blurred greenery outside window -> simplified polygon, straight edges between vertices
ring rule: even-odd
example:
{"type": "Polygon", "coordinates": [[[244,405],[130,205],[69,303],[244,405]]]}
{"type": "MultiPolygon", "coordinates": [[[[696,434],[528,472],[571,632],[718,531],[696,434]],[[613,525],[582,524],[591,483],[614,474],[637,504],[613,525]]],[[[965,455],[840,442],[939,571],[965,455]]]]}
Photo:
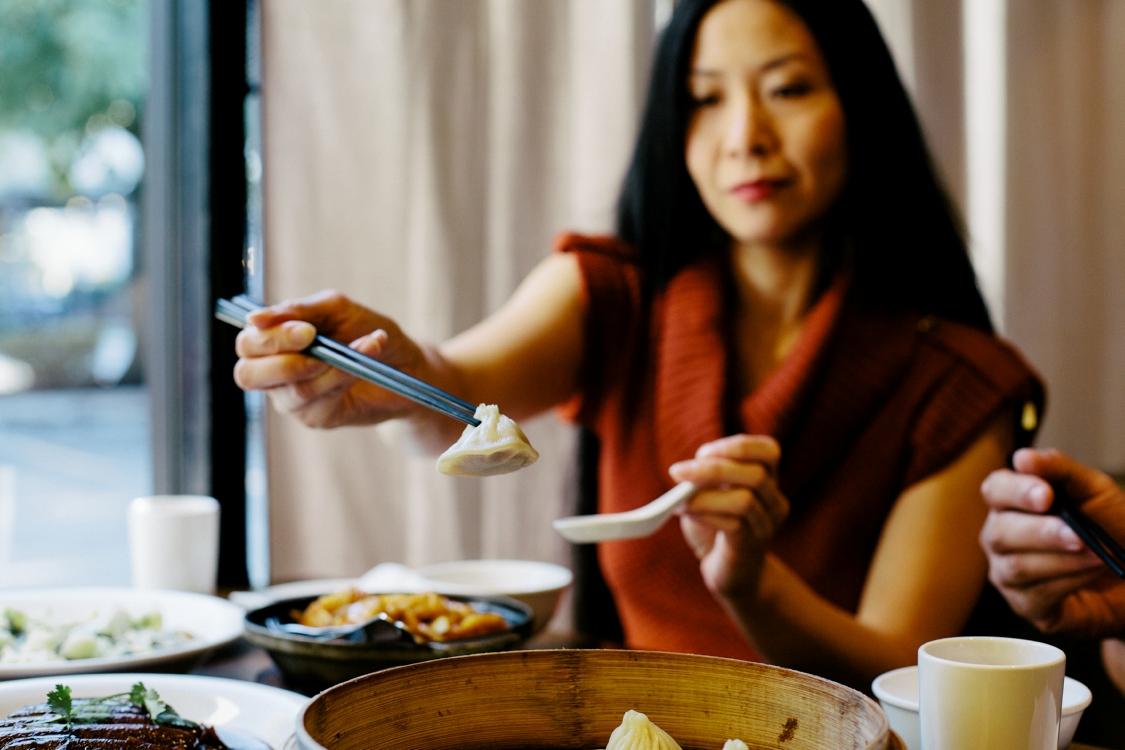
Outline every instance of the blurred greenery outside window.
{"type": "Polygon", "coordinates": [[[70,584],[127,584],[128,576],[124,510],[131,498],[152,492],[148,403],[139,353],[143,273],[137,225],[145,161],[140,136],[148,78],[149,26],[147,0],[0,0],[0,587],[70,584]]]}
{"type": "Polygon", "coordinates": [[[146,84],[147,15],[144,0],[3,0],[0,9],[0,203],[0,392],[140,382],[136,313],[139,273],[135,243],[137,206],[145,160],[139,136],[146,84]]]}

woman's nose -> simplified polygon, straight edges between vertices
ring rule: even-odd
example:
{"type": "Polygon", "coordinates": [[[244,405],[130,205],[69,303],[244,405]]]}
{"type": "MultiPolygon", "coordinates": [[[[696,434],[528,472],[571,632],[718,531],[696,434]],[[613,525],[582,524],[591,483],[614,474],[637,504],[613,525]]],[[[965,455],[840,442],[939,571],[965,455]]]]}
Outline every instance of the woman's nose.
{"type": "Polygon", "coordinates": [[[759,157],[769,154],[777,148],[777,139],[772,122],[767,112],[754,97],[750,96],[741,102],[735,103],[726,140],[726,147],[729,154],[740,157],[754,156],[759,157]]]}

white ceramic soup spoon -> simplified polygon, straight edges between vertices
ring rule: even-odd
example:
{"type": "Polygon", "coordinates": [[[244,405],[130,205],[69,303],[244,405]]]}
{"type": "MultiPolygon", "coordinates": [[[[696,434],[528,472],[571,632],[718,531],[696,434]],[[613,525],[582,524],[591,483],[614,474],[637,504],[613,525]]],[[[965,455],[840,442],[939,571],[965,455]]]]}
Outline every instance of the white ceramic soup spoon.
{"type": "Polygon", "coordinates": [[[644,506],[627,512],[573,516],[552,521],[553,528],[568,541],[579,544],[644,537],[655,533],[679,507],[685,503],[696,493],[698,488],[691,482],[681,482],[667,492],[644,506]]]}

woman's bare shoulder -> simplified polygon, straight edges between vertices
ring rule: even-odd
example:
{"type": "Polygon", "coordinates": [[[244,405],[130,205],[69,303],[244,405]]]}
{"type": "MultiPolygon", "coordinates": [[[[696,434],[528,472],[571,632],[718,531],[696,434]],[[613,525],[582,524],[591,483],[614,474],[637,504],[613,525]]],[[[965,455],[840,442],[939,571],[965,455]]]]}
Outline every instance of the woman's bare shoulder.
{"type": "Polygon", "coordinates": [[[614,259],[625,263],[634,264],[639,263],[639,253],[632,245],[613,235],[590,235],[578,233],[562,233],[556,237],[553,246],[554,254],[588,253],[614,259]]]}

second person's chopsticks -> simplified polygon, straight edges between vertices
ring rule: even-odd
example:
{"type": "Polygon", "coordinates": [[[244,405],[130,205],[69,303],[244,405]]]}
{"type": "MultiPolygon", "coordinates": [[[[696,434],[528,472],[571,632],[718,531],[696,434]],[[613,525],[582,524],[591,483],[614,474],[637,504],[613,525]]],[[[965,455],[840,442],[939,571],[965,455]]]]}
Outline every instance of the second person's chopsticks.
{"type": "MultiPolygon", "coordinates": [[[[475,417],[475,406],[446,392],[326,337],[317,335],[313,343],[303,352],[353,375],[466,424],[477,426],[481,423],[475,417]]],[[[248,326],[247,315],[263,307],[243,295],[238,295],[230,300],[220,299],[216,301],[215,317],[240,328],[248,326]]]]}
{"type": "Polygon", "coordinates": [[[1119,577],[1125,578],[1125,551],[1108,532],[1082,511],[1074,501],[1057,484],[1053,484],[1055,499],[1051,512],[1056,514],[1076,533],[1086,546],[1090,549],[1119,577]]]}

